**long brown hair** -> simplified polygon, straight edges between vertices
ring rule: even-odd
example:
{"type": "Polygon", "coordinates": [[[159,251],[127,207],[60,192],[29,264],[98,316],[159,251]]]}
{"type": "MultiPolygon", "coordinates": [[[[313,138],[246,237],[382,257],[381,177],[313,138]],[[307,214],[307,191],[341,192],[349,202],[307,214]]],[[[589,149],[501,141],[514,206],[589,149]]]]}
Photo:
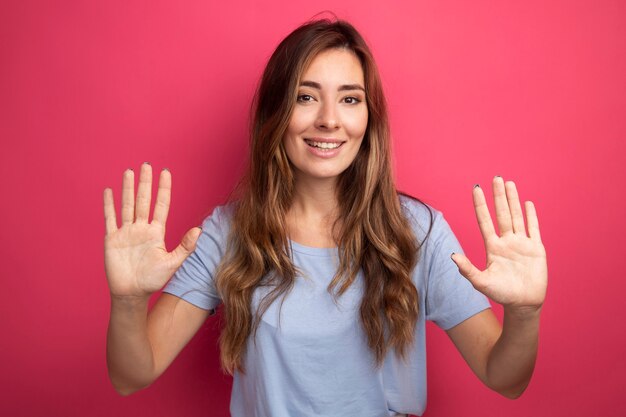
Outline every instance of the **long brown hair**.
{"type": "Polygon", "coordinates": [[[361,268],[364,276],[364,292],[360,307],[361,324],[377,365],[381,364],[388,349],[393,348],[404,358],[413,340],[418,313],[418,293],[411,279],[411,272],[416,263],[419,245],[402,210],[392,176],[390,149],[390,134],[385,100],[377,68],[368,46],[353,26],[343,21],[316,20],[300,26],[280,43],[267,64],[253,103],[249,168],[236,193],[227,253],[217,273],[217,287],[224,304],[225,322],[220,339],[222,367],[229,373],[236,371],[245,372],[242,360],[249,336],[253,338],[262,315],[277,298],[287,294],[293,287],[297,271],[291,260],[289,241],[286,230],[286,215],[291,205],[294,188],[294,175],[283,145],[283,137],[288,126],[296,99],[300,77],[317,54],[330,48],[345,48],[355,53],[363,67],[369,116],[366,132],[359,152],[352,164],[339,178],[337,189],[340,222],[335,223],[340,262],[338,270],[328,289],[334,297],[341,296],[355,280],[361,268]],[[252,306],[253,291],[261,285],[269,285],[272,289],[261,301],[255,312],[252,306]]]}

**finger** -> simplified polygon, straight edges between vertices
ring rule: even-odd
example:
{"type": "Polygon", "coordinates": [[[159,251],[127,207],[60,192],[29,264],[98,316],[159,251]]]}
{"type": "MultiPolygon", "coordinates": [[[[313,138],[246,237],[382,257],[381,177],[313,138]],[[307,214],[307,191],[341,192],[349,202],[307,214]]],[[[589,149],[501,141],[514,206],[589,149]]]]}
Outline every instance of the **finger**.
{"type": "Polygon", "coordinates": [[[513,230],[514,233],[522,233],[525,235],[524,219],[521,205],[516,187],[514,181],[507,181],[505,184],[505,188],[506,196],[509,207],[511,218],[513,230]]]}
{"type": "Polygon", "coordinates": [[[465,255],[457,253],[453,253],[451,256],[452,259],[458,267],[459,271],[475,288],[480,287],[478,283],[480,279],[481,271],[471,263],[471,262],[465,255]]]}
{"type": "Polygon", "coordinates": [[[163,169],[160,174],[159,182],[156,200],[153,217],[153,221],[162,225],[165,225],[167,218],[170,204],[171,194],[171,175],[168,169],[163,169]]]}
{"type": "Polygon", "coordinates": [[[137,222],[148,222],[150,207],[152,188],[152,169],[149,163],[145,162],[141,168],[136,200],[135,215],[137,222]]]}
{"type": "Polygon", "coordinates": [[[105,231],[107,235],[117,230],[117,226],[116,215],[114,205],[113,192],[110,188],[106,188],[103,195],[104,203],[105,231]]]}
{"type": "Polygon", "coordinates": [[[512,232],[512,223],[510,210],[508,205],[504,183],[502,177],[496,176],[493,181],[493,189],[496,217],[497,222],[500,235],[506,234],[512,232]]]}
{"type": "Polygon", "coordinates": [[[482,236],[485,241],[491,237],[495,236],[495,231],[483,191],[478,184],[474,186],[473,197],[474,207],[480,231],[482,236]]]}
{"type": "Polygon", "coordinates": [[[130,168],[125,171],[123,176],[122,197],[121,215],[122,219],[122,225],[132,223],[134,220],[134,171],[130,168]]]}
{"type": "Polygon", "coordinates": [[[534,204],[530,201],[525,202],[526,217],[528,228],[528,234],[531,239],[536,239],[541,241],[541,237],[540,232],[538,220],[534,204]]]}
{"type": "Polygon", "coordinates": [[[177,269],[188,256],[195,250],[197,241],[203,230],[199,227],[194,227],[187,232],[184,236],[180,244],[171,252],[172,262],[173,269],[177,269]]]}

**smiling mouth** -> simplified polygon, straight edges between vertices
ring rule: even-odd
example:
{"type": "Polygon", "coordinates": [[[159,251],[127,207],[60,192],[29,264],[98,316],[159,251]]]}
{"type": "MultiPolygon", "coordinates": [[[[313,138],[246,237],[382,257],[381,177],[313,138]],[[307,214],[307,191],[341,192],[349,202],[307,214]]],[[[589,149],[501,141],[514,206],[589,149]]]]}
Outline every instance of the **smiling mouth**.
{"type": "Polygon", "coordinates": [[[320,149],[329,149],[329,150],[338,148],[343,145],[344,142],[319,142],[307,139],[304,139],[308,146],[320,149]]]}

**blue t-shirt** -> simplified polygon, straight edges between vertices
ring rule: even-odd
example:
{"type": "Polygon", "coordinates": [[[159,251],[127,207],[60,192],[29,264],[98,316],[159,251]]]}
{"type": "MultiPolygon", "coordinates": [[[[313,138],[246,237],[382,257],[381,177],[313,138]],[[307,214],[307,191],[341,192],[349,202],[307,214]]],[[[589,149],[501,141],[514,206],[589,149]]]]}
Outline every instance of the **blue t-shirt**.
{"type": "MultiPolygon", "coordinates": [[[[335,301],[327,289],[338,268],[338,252],[336,248],[312,248],[291,241],[293,263],[302,274],[297,276],[294,287],[285,297],[282,306],[280,297],[267,309],[260,322],[255,341],[249,339],[244,360],[245,374],[235,373],[230,408],[233,417],[351,416],[370,417],[394,416],[399,413],[422,415],[426,404],[426,363],[425,320],[431,320],[445,331],[490,306],[486,297],[477,291],[460,274],[450,257],[452,252],[462,253],[460,245],[440,212],[433,209],[433,224],[431,234],[420,249],[418,262],[411,276],[419,294],[419,314],[415,332],[415,341],[405,362],[398,358],[393,350],[389,351],[382,366],[377,368],[360,323],[359,309],[363,291],[362,273],[342,296],[335,301]]],[[[221,302],[214,283],[216,269],[224,254],[228,236],[231,211],[228,206],[217,207],[203,223],[203,230],[195,249],[163,290],[177,296],[207,311],[216,308],[221,302]]],[[[401,205],[420,243],[424,238],[430,223],[429,209],[420,202],[401,196],[401,205]]],[[[268,288],[258,288],[253,297],[253,310],[267,292],[268,288]]]]}

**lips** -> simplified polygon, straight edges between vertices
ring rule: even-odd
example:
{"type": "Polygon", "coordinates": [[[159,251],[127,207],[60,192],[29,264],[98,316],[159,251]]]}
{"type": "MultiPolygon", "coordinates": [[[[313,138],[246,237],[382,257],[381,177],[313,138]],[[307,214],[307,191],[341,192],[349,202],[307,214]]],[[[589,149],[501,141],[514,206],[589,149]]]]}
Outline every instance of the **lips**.
{"type": "Polygon", "coordinates": [[[333,138],[320,138],[316,137],[314,138],[304,138],[304,142],[305,141],[309,147],[315,148],[323,150],[330,150],[339,148],[345,141],[339,139],[333,138]]]}
{"type": "Polygon", "coordinates": [[[332,138],[303,138],[306,144],[307,144],[307,148],[310,154],[316,157],[324,159],[328,159],[333,158],[339,155],[342,151],[342,145],[346,142],[338,139],[332,138]]]}

